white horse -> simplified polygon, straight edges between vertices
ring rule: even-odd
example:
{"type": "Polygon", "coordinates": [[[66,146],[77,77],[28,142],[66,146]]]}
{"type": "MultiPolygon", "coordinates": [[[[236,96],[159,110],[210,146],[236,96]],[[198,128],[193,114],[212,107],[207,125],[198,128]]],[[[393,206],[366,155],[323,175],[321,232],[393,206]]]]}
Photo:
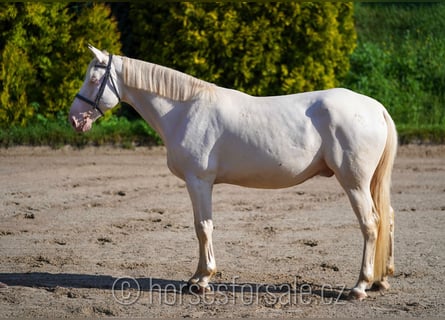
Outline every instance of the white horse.
{"type": "Polygon", "coordinates": [[[272,97],[254,97],[235,90],[226,89],[165,67],[125,57],[109,55],[89,45],[95,57],[88,67],[85,80],[70,109],[70,122],[77,131],[87,131],[102,113],[118,104],[120,100],[127,102],[157,131],[166,147],[168,166],[172,173],[185,181],[193,206],[195,228],[199,244],[199,261],[196,272],[188,282],[206,291],[209,282],[216,269],[212,240],[212,190],[215,183],[226,183],[255,188],[283,188],[297,185],[316,175],[329,176],[335,175],[348,196],[352,207],[358,219],[364,239],[363,259],[358,281],[349,296],[361,300],[367,296],[365,291],[373,285],[382,290],[390,288],[386,276],[393,273],[393,210],[390,204],[390,179],[397,146],[397,135],[393,121],[383,106],[372,98],[344,89],[335,89],[272,97]]]}

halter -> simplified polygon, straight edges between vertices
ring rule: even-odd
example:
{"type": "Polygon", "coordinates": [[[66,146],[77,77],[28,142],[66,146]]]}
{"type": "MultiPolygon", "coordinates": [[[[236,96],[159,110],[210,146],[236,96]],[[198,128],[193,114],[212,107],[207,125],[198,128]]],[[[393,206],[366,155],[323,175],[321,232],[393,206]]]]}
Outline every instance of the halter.
{"type": "Polygon", "coordinates": [[[105,115],[99,107],[99,104],[108,81],[110,79],[115,94],[119,101],[120,102],[121,100],[119,95],[114,81],[112,77],[110,76],[111,74],[112,54],[109,54],[109,60],[107,65],[106,66],[101,64],[95,64],[94,67],[98,68],[102,68],[106,69],[102,82],[99,88],[99,90],[94,101],[90,100],[90,99],[85,97],[78,93],[75,97],[85,102],[93,107],[93,110],[98,110],[101,116],[105,115]]]}

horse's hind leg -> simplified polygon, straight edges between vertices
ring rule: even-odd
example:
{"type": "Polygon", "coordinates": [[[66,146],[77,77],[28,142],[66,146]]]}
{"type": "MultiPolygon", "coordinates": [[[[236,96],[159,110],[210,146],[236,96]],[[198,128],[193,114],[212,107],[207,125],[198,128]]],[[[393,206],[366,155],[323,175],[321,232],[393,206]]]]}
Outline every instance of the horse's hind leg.
{"type": "Polygon", "coordinates": [[[213,251],[212,238],[213,227],[211,197],[212,199],[212,185],[214,184],[196,178],[186,179],[187,188],[192,202],[194,214],[194,221],[196,234],[199,242],[199,260],[197,269],[194,275],[189,281],[189,285],[197,285],[200,291],[207,290],[209,281],[216,271],[216,265],[213,251]]]}
{"type": "Polygon", "coordinates": [[[373,208],[373,202],[368,184],[367,184],[366,186],[344,187],[351,203],[353,209],[358,219],[364,239],[364,246],[361,270],[358,281],[354,288],[351,290],[350,297],[355,299],[362,300],[367,297],[365,290],[372,285],[374,274],[374,261],[378,231],[378,217],[373,208]]]}

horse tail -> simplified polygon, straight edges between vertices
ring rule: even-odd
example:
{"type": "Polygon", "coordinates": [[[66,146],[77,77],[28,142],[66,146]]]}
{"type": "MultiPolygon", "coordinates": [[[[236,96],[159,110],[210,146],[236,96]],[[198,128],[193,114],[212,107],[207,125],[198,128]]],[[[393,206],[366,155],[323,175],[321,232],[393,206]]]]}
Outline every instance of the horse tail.
{"type": "Polygon", "coordinates": [[[390,250],[391,250],[390,244],[391,240],[390,235],[390,216],[391,212],[390,195],[391,175],[396,154],[398,141],[395,125],[388,112],[384,109],[384,116],[387,126],[387,136],[385,148],[372,178],[370,188],[372,197],[374,204],[374,209],[379,218],[374,265],[374,281],[380,281],[387,275],[393,273],[393,267],[390,268],[389,263],[390,250]]]}

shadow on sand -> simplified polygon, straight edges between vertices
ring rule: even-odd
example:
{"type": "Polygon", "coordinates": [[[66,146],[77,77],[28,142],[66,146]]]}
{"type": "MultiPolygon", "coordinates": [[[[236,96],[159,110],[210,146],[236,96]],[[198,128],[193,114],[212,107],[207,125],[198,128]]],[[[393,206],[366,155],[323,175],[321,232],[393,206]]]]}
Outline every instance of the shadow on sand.
{"type": "MultiPolygon", "coordinates": [[[[151,278],[141,278],[123,277],[119,278],[107,275],[99,275],[81,274],[32,272],[30,273],[0,273],[0,282],[5,284],[9,287],[17,286],[42,288],[50,290],[56,287],[114,290],[133,289],[138,291],[153,292],[169,292],[179,294],[196,294],[196,287],[190,285],[185,281],[167,279],[151,278]]],[[[219,282],[215,282],[210,285],[214,292],[228,293],[260,294],[281,295],[286,294],[315,295],[325,299],[346,300],[348,296],[345,291],[350,291],[344,287],[327,287],[322,285],[302,283],[264,284],[253,283],[219,282]]]]}

